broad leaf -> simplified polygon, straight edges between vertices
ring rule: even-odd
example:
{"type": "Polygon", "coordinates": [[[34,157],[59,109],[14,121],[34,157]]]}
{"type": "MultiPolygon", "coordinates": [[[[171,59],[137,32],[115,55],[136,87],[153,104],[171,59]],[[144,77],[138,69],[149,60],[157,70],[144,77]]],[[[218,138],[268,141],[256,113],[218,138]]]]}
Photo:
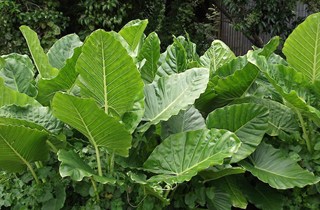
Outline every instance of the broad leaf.
{"type": "Polygon", "coordinates": [[[47,54],[49,61],[50,64],[55,68],[60,69],[64,67],[66,63],[67,59],[71,58],[73,56],[75,48],[82,46],[82,42],[81,42],[79,37],[75,34],[70,34],[63,37],[54,43],[54,44],[49,50],[47,54]]]}
{"type": "Polygon", "coordinates": [[[320,111],[313,107],[307,104],[306,101],[299,95],[305,95],[305,91],[303,88],[303,75],[295,70],[293,68],[281,65],[273,65],[265,75],[277,91],[283,98],[289,106],[291,108],[296,109],[302,113],[303,115],[307,116],[311,119],[318,125],[320,125],[320,111]]]}
{"type": "Polygon", "coordinates": [[[83,99],[79,98],[69,95],[60,93],[56,93],[56,95],[54,96],[52,104],[54,116],[78,130],[86,136],[90,142],[94,147],[105,147],[111,152],[124,156],[128,156],[128,151],[131,146],[131,137],[123,125],[113,118],[107,115],[104,111],[100,109],[92,99],[83,99]]]}
{"type": "Polygon", "coordinates": [[[50,65],[47,55],[44,52],[40,44],[40,42],[36,33],[31,29],[27,26],[21,26],[20,29],[26,41],[31,55],[33,59],[35,65],[39,73],[41,78],[47,78],[49,79],[54,77],[58,74],[58,70],[50,65]]]}
{"type": "Polygon", "coordinates": [[[72,180],[77,181],[81,181],[85,177],[91,177],[96,181],[104,184],[109,183],[113,183],[113,185],[116,181],[116,180],[110,177],[104,177],[96,175],[92,168],[80,158],[81,157],[72,150],[67,151],[65,150],[59,150],[58,154],[58,160],[62,162],[61,163],[59,168],[59,172],[62,178],[69,176],[70,176],[72,180]]]}
{"type": "Polygon", "coordinates": [[[44,105],[49,105],[50,102],[56,92],[61,91],[65,91],[71,88],[74,84],[78,75],[78,74],[75,70],[75,68],[76,62],[81,52],[81,47],[77,48],[75,48],[73,54],[70,58],[65,61],[65,65],[60,69],[59,73],[55,78],[51,79],[46,79],[40,78],[38,82],[38,91],[37,100],[44,105]]]}
{"type": "Polygon", "coordinates": [[[210,48],[205,52],[203,56],[200,57],[201,64],[205,67],[209,68],[210,69],[210,73],[214,73],[218,68],[235,58],[234,54],[226,44],[219,40],[214,40],[216,41],[213,41],[210,48]]]}
{"type": "Polygon", "coordinates": [[[142,62],[144,58],[145,59],[144,64],[140,70],[142,79],[143,79],[145,83],[152,83],[155,77],[157,70],[157,65],[160,55],[160,41],[157,34],[153,32],[146,38],[139,53],[138,58],[142,62]]]}
{"type": "Polygon", "coordinates": [[[82,48],[82,53],[77,61],[76,68],[80,75],[81,86],[81,92],[84,96],[94,98],[101,107],[104,107],[105,112],[120,117],[126,112],[131,110],[138,94],[143,91],[143,82],[140,77],[140,75],[131,57],[127,53],[119,41],[117,41],[111,33],[101,30],[97,30],[90,35],[86,40],[82,48]]]}
{"type": "Polygon", "coordinates": [[[194,104],[193,103],[205,89],[208,81],[208,69],[195,68],[187,71],[183,73],[177,74],[161,78],[159,80],[145,86],[145,113],[143,119],[145,121],[147,121],[142,130],[146,130],[150,125],[159,123],[161,121],[165,121],[169,119],[172,115],[178,114],[181,109],[186,109],[188,105],[194,104]]]}
{"type": "Polygon", "coordinates": [[[5,105],[15,104],[16,105],[23,106],[28,104],[36,106],[40,106],[40,104],[33,98],[23,93],[18,92],[4,85],[4,82],[2,78],[0,78],[0,107],[4,106],[5,105]]]}
{"type": "Polygon", "coordinates": [[[187,54],[186,50],[182,44],[174,38],[174,42],[172,45],[168,46],[166,51],[160,55],[159,64],[160,65],[157,71],[157,74],[156,79],[173,74],[178,73],[184,72],[187,68],[187,54]]]}
{"type": "Polygon", "coordinates": [[[188,131],[202,129],[206,127],[205,121],[201,114],[197,109],[192,106],[185,110],[181,110],[178,114],[178,115],[173,116],[167,121],[161,123],[161,137],[164,139],[170,135],[173,134],[188,131]]]}
{"type": "Polygon", "coordinates": [[[33,84],[34,82],[34,67],[31,60],[30,59],[27,55],[22,55],[14,53],[4,56],[1,57],[4,58],[5,63],[4,67],[0,71],[0,77],[4,78],[5,85],[21,93],[24,93],[32,97],[36,95],[37,91],[33,84]]]}
{"type": "Polygon", "coordinates": [[[43,160],[46,160],[48,156],[48,149],[46,143],[48,137],[46,132],[41,131],[21,126],[1,125],[0,123],[0,168],[4,169],[11,172],[18,172],[24,170],[27,166],[30,167],[31,162],[43,160]]]}
{"type": "Polygon", "coordinates": [[[129,46],[132,52],[133,51],[134,51],[138,45],[145,29],[148,23],[148,20],[132,20],[123,27],[119,32],[120,35],[125,39],[129,46]]]}
{"type": "Polygon", "coordinates": [[[281,210],[283,209],[284,201],[285,199],[281,193],[265,184],[261,183],[262,182],[258,183],[255,187],[251,186],[248,181],[243,178],[241,179],[237,179],[237,183],[241,186],[241,190],[243,193],[247,198],[250,203],[254,204],[257,208],[262,209],[271,210],[281,210]]]}
{"type": "Polygon", "coordinates": [[[222,190],[218,188],[210,187],[212,188],[207,188],[206,192],[207,198],[208,196],[208,201],[207,206],[208,204],[208,209],[213,210],[230,210],[232,206],[232,201],[231,203],[230,195],[222,190]]]}
{"type": "Polygon", "coordinates": [[[284,44],[283,52],[286,56],[288,62],[290,66],[294,67],[297,71],[301,72],[311,83],[315,83],[316,80],[320,80],[320,40],[320,12],[315,14],[311,15],[293,31],[286,40],[284,44]]]}
{"type": "MultiPolygon", "coordinates": [[[[237,99],[245,95],[246,93],[254,83],[259,74],[258,68],[252,64],[248,63],[241,69],[236,71],[228,76],[221,76],[227,74],[227,72],[217,70],[219,71],[216,72],[222,75],[216,76],[210,79],[208,86],[205,92],[200,97],[196,102],[196,108],[207,113],[215,109],[216,108],[224,106],[236,99],[237,99]]],[[[229,70],[233,71],[232,69],[229,70]]]]}
{"type": "Polygon", "coordinates": [[[286,106],[278,102],[269,99],[265,99],[254,97],[247,97],[236,101],[235,103],[253,103],[262,105],[268,108],[269,112],[268,125],[269,123],[268,129],[266,133],[271,136],[279,136],[280,139],[284,140],[288,140],[297,137],[298,139],[300,129],[299,124],[296,118],[296,113],[293,112],[293,110],[286,106]]]}
{"type": "Polygon", "coordinates": [[[235,176],[230,176],[226,177],[223,177],[223,178],[216,181],[215,184],[219,186],[222,189],[229,194],[233,206],[238,208],[245,209],[247,208],[248,203],[244,195],[243,194],[242,189],[237,180],[236,178],[235,180],[235,176]]]}
{"type": "Polygon", "coordinates": [[[59,134],[63,128],[63,124],[52,115],[51,110],[47,107],[36,107],[29,105],[22,107],[14,105],[10,105],[8,106],[4,106],[0,108],[0,118],[6,117],[5,118],[17,119],[25,121],[36,124],[44,128],[48,131],[54,134],[59,134]]]}
{"type": "Polygon", "coordinates": [[[210,128],[225,129],[234,132],[238,136],[242,143],[242,144],[238,151],[232,158],[232,162],[237,162],[245,158],[251,154],[256,148],[260,143],[264,135],[268,128],[268,109],[263,106],[255,104],[239,104],[225,107],[217,109],[209,114],[206,120],[207,127],[210,128]]]}
{"type": "Polygon", "coordinates": [[[320,181],[320,177],[315,177],[314,174],[303,169],[293,160],[287,157],[278,149],[273,148],[272,146],[264,143],[261,143],[253,154],[247,159],[240,162],[241,165],[249,171],[255,176],[262,181],[269,184],[272,187],[278,189],[287,189],[295,187],[299,187],[301,188],[307,185],[311,185],[316,183],[320,181]]]}
{"type": "Polygon", "coordinates": [[[240,145],[240,140],[232,133],[225,130],[212,129],[210,130],[204,129],[202,130],[192,131],[171,135],[160,144],[152,153],[144,164],[144,168],[149,171],[159,174],[150,178],[149,181],[154,182],[180,183],[186,181],[188,181],[200,171],[212,165],[221,165],[225,158],[230,158],[238,149],[240,145]]]}

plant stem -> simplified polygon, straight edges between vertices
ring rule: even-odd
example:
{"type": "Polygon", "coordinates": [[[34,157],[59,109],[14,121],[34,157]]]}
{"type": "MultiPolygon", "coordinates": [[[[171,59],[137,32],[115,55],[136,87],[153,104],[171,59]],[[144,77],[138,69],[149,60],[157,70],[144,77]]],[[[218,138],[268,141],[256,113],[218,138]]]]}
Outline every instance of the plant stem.
{"type": "Polygon", "coordinates": [[[109,156],[108,160],[109,170],[108,172],[111,174],[113,174],[114,168],[114,155],[115,155],[113,151],[109,156]]]}
{"type": "MultiPolygon", "coordinates": [[[[38,170],[39,169],[43,167],[43,165],[41,161],[36,161],[35,164],[38,170]]],[[[46,180],[43,178],[41,179],[42,183],[46,183],[46,180]]]]}
{"type": "Polygon", "coordinates": [[[90,177],[91,182],[96,196],[97,201],[99,202],[100,201],[99,194],[98,190],[97,189],[96,183],[93,179],[93,177],[90,177]]]}
{"type": "Polygon", "coordinates": [[[311,152],[312,152],[311,142],[310,141],[309,136],[305,127],[305,123],[302,116],[300,112],[296,109],[296,112],[298,116],[303,132],[303,137],[306,143],[308,151],[311,152]]]}
{"type": "Polygon", "coordinates": [[[26,163],[27,166],[35,180],[38,185],[40,183],[38,178],[35,172],[32,167],[29,163],[26,163]]]}
{"type": "Polygon", "coordinates": [[[58,153],[58,149],[48,140],[46,142],[51,148],[55,153],[58,153]]]}
{"type": "Polygon", "coordinates": [[[98,171],[98,175],[100,176],[104,175],[102,173],[101,161],[100,158],[100,154],[99,149],[97,145],[94,145],[96,155],[97,163],[98,171]]]}

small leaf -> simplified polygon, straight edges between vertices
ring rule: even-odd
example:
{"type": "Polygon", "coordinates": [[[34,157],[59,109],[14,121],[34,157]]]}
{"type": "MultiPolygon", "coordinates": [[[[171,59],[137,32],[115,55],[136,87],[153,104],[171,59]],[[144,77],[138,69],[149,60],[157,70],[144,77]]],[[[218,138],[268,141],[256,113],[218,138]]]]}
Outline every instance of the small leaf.
{"type": "Polygon", "coordinates": [[[111,152],[113,151],[117,154],[124,156],[128,156],[128,151],[131,146],[131,137],[128,132],[123,125],[113,118],[109,116],[101,109],[100,109],[92,99],[83,99],[79,98],[69,95],[60,93],[56,93],[53,99],[52,105],[53,111],[54,116],[66,123],[70,125],[79,131],[87,137],[91,144],[95,147],[105,147],[111,152]]]}
{"type": "Polygon", "coordinates": [[[150,178],[148,181],[153,182],[182,183],[180,182],[188,181],[200,171],[212,165],[221,165],[225,158],[230,158],[238,149],[240,145],[240,140],[231,132],[224,130],[211,129],[211,130],[204,129],[202,130],[192,131],[171,135],[160,144],[152,153],[144,164],[144,168],[149,171],[160,174],[150,178]]]}
{"type": "Polygon", "coordinates": [[[295,187],[299,187],[301,188],[307,185],[315,184],[320,181],[320,177],[315,177],[314,174],[303,169],[293,160],[284,156],[280,150],[274,148],[270,145],[263,143],[261,143],[253,154],[247,159],[240,162],[240,163],[245,169],[249,171],[255,176],[262,181],[269,184],[272,187],[278,189],[287,189],[295,187]]]}
{"type": "Polygon", "coordinates": [[[263,47],[259,53],[259,55],[264,56],[267,58],[269,58],[272,54],[277,48],[278,47],[280,42],[280,37],[278,36],[274,36],[276,37],[271,38],[267,44],[263,47]]]}
{"type": "Polygon", "coordinates": [[[54,77],[58,74],[58,70],[50,65],[47,55],[44,52],[40,44],[40,42],[36,33],[31,29],[27,26],[21,26],[20,29],[23,35],[26,40],[29,50],[33,59],[35,65],[39,73],[41,78],[47,78],[49,79],[54,77]]]}
{"type": "Polygon", "coordinates": [[[81,181],[85,177],[93,177],[94,180],[103,184],[110,183],[114,184],[117,181],[114,179],[109,177],[105,177],[99,176],[94,173],[93,169],[82,160],[78,154],[71,150],[68,151],[64,150],[59,150],[58,154],[58,160],[62,162],[61,163],[59,168],[59,172],[62,178],[65,177],[70,176],[72,180],[77,181],[81,181]]]}
{"type": "Polygon", "coordinates": [[[207,69],[195,68],[179,74],[175,74],[167,77],[160,78],[159,80],[145,86],[145,112],[143,120],[148,122],[140,128],[141,131],[146,130],[151,125],[159,123],[161,121],[165,121],[169,119],[172,115],[178,114],[181,109],[186,109],[188,105],[192,105],[197,97],[205,90],[209,75],[207,69]]]}

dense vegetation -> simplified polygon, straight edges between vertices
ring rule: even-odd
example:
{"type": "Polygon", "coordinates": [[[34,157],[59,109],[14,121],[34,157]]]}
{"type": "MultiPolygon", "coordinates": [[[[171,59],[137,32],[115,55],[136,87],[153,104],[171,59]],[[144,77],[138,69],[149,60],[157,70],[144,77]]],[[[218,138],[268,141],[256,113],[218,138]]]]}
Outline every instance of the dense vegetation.
{"type": "Polygon", "coordinates": [[[31,57],[15,53],[1,56],[0,61],[0,183],[0,209],[163,209],[167,208],[184,209],[229,209],[233,206],[244,209],[251,205],[261,209],[319,209],[320,153],[319,131],[320,121],[319,87],[320,77],[320,13],[312,15],[296,28],[285,42],[283,50],[286,60],[274,53],[279,44],[279,37],[275,37],[262,48],[251,49],[246,55],[237,57],[222,41],[215,40],[202,56],[197,55],[196,45],[186,38],[179,36],[161,53],[159,36],[154,32],[144,35],[148,20],[132,20],[118,32],[107,32],[101,29],[94,31],[82,42],[77,34],[66,35],[60,39],[45,53],[35,32],[27,26],[19,27],[29,48],[31,57]]]}
{"type": "MultiPolygon", "coordinates": [[[[299,18],[295,12],[296,4],[301,1],[295,0],[274,0],[270,1],[236,0],[156,0],[152,1],[144,0],[83,0],[79,1],[73,0],[66,1],[58,0],[49,0],[45,1],[37,0],[0,0],[0,24],[2,28],[0,34],[3,40],[0,44],[0,54],[7,54],[12,52],[27,53],[27,47],[19,30],[19,25],[27,25],[34,29],[41,39],[41,44],[46,52],[56,40],[66,34],[75,33],[79,35],[81,40],[97,29],[102,28],[106,30],[120,30],[122,25],[133,19],[148,19],[149,23],[146,33],[155,31],[161,39],[161,47],[163,51],[170,44],[173,36],[188,35],[193,42],[197,44],[197,49],[201,54],[210,47],[210,43],[220,36],[221,13],[225,15],[224,21],[228,20],[236,30],[240,31],[255,45],[260,47],[264,44],[260,37],[264,33],[279,35],[285,39],[295,26],[304,19],[299,18]]],[[[303,0],[310,12],[316,12],[320,10],[320,4],[318,0],[303,0]]]]}

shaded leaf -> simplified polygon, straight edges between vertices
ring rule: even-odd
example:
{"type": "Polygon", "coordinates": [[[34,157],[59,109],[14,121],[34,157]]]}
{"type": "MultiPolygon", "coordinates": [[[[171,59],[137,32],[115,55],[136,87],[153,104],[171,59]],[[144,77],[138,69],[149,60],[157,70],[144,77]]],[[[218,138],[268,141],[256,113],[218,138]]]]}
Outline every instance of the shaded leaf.
{"type": "Polygon", "coordinates": [[[61,91],[65,91],[71,88],[74,84],[78,75],[78,74],[75,70],[75,68],[76,62],[81,52],[81,47],[77,48],[75,48],[72,56],[65,61],[65,65],[60,69],[59,73],[55,78],[51,79],[46,79],[40,78],[38,82],[38,90],[39,92],[37,96],[37,100],[44,105],[49,105],[50,102],[56,92],[61,91]]]}
{"type": "Polygon", "coordinates": [[[62,131],[63,125],[63,123],[57,119],[52,115],[51,110],[47,107],[36,107],[29,105],[21,107],[21,106],[14,105],[10,105],[8,106],[4,106],[0,108],[0,117],[3,118],[9,118],[22,120],[27,122],[36,124],[44,128],[48,131],[54,134],[58,134],[62,131]]]}
{"type": "Polygon", "coordinates": [[[224,130],[211,129],[211,130],[204,129],[202,130],[192,131],[171,135],[158,146],[155,149],[144,164],[144,168],[149,171],[159,174],[152,177],[147,181],[154,182],[181,183],[181,182],[188,181],[200,171],[212,165],[221,165],[225,158],[230,158],[238,149],[240,145],[239,139],[231,132],[224,130]]]}
{"type": "Polygon", "coordinates": [[[293,160],[287,157],[278,149],[273,148],[272,146],[265,143],[261,143],[253,154],[247,159],[240,162],[240,163],[245,169],[249,171],[255,176],[262,181],[269,184],[272,187],[278,189],[287,189],[295,187],[299,187],[301,188],[307,185],[315,184],[320,181],[320,177],[315,177],[314,174],[303,169],[293,160]]]}
{"type": "Polygon", "coordinates": [[[31,60],[30,59],[27,55],[22,55],[14,53],[7,55],[1,57],[4,58],[5,63],[4,67],[0,70],[0,77],[4,78],[5,85],[9,87],[14,90],[16,90],[21,93],[24,93],[32,97],[36,95],[37,91],[33,83],[34,83],[34,67],[31,60]]]}
{"type": "Polygon", "coordinates": [[[54,77],[58,74],[58,70],[50,65],[49,60],[47,56],[44,52],[40,44],[40,42],[36,33],[31,29],[27,26],[20,26],[20,30],[22,33],[26,41],[31,55],[33,59],[35,65],[39,73],[41,78],[49,78],[49,79],[54,77]]]}
{"type": "Polygon", "coordinates": [[[162,139],[166,139],[169,135],[182,132],[194,130],[202,129],[206,127],[205,121],[201,114],[197,109],[192,106],[185,110],[181,110],[178,114],[173,116],[167,121],[162,122],[161,125],[161,135],[162,139]]]}
{"type": "Polygon", "coordinates": [[[53,109],[53,114],[59,119],[73,127],[79,131],[87,137],[90,142],[95,148],[100,146],[105,147],[111,152],[124,156],[128,156],[128,151],[131,146],[131,137],[124,127],[124,125],[120,124],[117,120],[107,115],[104,111],[100,109],[92,99],[83,99],[79,98],[69,95],[60,93],[56,93],[53,99],[52,105],[53,109]]]}
{"type": "Polygon", "coordinates": [[[176,74],[166,77],[160,78],[159,80],[145,86],[145,112],[143,120],[148,122],[141,127],[141,131],[146,130],[150,125],[159,123],[160,121],[164,121],[168,120],[172,116],[178,114],[181,109],[186,109],[188,105],[193,104],[196,98],[205,90],[207,83],[209,75],[207,69],[199,68],[194,68],[180,74],[176,74]]]}
{"type": "Polygon", "coordinates": [[[225,129],[235,133],[238,136],[242,143],[238,151],[232,158],[232,162],[237,162],[249,156],[256,148],[260,143],[264,135],[268,128],[268,109],[263,106],[255,104],[238,104],[217,109],[209,114],[206,120],[207,127],[210,128],[225,129]]]}
{"type": "Polygon", "coordinates": [[[200,172],[199,173],[199,174],[204,180],[206,182],[222,178],[223,177],[235,174],[241,174],[245,172],[245,169],[241,167],[233,167],[230,165],[224,166],[226,165],[221,165],[223,166],[219,166],[211,167],[207,169],[200,172]]]}
{"type": "Polygon", "coordinates": [[[0,107],[4,106],[5,105],[9,105],[13,104],[17,105],[22,106],[29,104],[35,106],[40,106],[40,104],[33,98],[23,93],[18,92],[10,88],[5,86],[2,78],[0,78],[0,107]]]}
{"type": "Polygon", "coordinates": [[[67,59],[71,58],[73,56],[75,48],[82,46],[82,42],[81,42],[79,37],[75,34],[70,34],[63,37],[54,43],[54,44],[49,50],[47,54],[49,62],[54,68],[60,69],[64,67],[66,63],[67,59]]]}
{"type": "Polygon", "coordinates": [[[1,125],[0,123],[0,166],[1,168],[11,172],[18,172],[24,170],[27,166],[30,167],[31,162],[38,161],[42,161],[48,159],[48,149],[46,143],[48,136],[46,132],[41,131],[21,126],[1,125]]]}
{"type": "Polygon", "coordinates": [[[59,168],[59,172],[62,178],[65,177],[70,176],[71,179],[75,181],[81,181],[85,177],[91,177],[96,181],[104,184],[109,183],[113,183],[113,184],[117,181],[113,178],[109,177],[104,177],[96,175],[92,168],[80,158],[80,156],[73,151],[71,150],[68,151],[64,150],[59,150],[58,154],[58,160],[62,162],[61,163],[59,168]]]}

